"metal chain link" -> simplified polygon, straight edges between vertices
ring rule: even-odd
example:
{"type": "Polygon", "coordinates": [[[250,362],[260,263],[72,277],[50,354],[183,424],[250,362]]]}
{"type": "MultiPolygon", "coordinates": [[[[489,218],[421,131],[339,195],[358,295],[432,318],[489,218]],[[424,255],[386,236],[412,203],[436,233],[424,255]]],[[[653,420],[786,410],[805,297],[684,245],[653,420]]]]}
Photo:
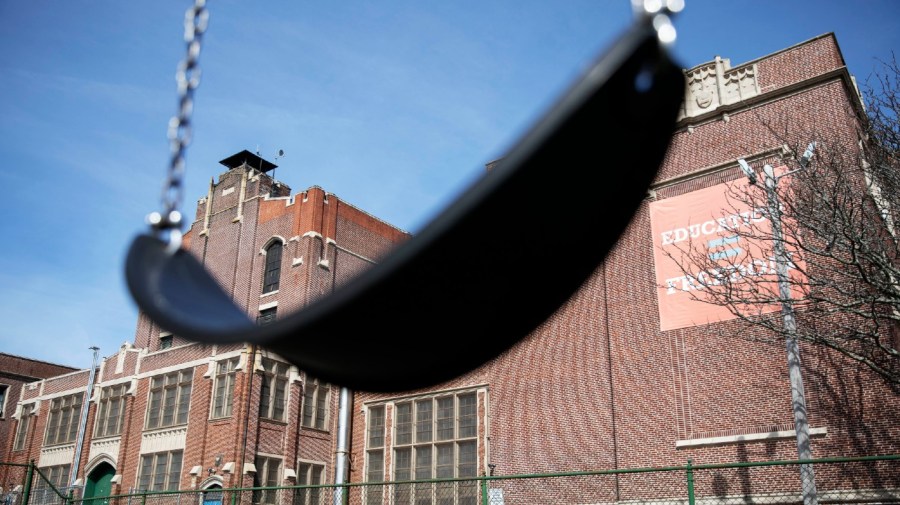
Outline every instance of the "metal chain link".
{"type": "Polygon", "coordinates": [[[184,22],[184,38],[186,45],[186,56],[179,64],[176,74],[178,97],[178,111],[169,121],[167,134],[170,145],[171,158],[166,180],[163,188],[161,200],[163,211],[151,213],[147,219],[152,228],[158,232],[169,231],[170,246],[174,242],[180,243],[180,232],[182,221],[180,210],[183,199],[183,182],[185,170],[185,154],[192,137],[192,125],[191,120],[194,92],[199,85],[201,72],[198,63],[202,37],[208,25],[208,13],[205,0],[195,0],[195,4],[186,11],[184,22]]]}

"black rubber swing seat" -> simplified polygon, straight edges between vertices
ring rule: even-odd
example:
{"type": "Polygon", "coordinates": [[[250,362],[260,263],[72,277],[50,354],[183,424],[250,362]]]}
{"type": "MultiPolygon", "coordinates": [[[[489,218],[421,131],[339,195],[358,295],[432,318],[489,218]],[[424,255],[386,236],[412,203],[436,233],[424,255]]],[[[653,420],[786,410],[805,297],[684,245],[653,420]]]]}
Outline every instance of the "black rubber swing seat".
{"type": "Polygon", "coordinates": [[[256,326],[219,286],[196,258],[186,251],[167,252],[165,242],[151,235],[139,235],[131,246],[125,264],[127,285],[139,308],[164,329],[197,342],[216,343],[248,342],[272,351],[319,379],[359,391],[396,392],[432,386],[473,370],[509,349],[559,309],[604,260],[644,199],[668,148],[684,89],[684,77],[648,23],[635,23],[599,58],[521,138],[498,163],[418,233],[398,246],[383,261],[336,289],[334,293],[266,326],[256,326]]]}

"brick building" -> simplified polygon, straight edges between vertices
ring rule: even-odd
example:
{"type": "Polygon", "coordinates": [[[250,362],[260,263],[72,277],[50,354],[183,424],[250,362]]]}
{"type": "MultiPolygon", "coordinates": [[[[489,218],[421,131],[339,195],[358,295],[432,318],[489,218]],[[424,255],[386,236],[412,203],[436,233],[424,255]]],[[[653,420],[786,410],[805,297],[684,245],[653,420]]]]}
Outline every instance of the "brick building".
{"type": "MultiPolygon", "coordinates": [[[[787,154],[783,141],[762,125],[790,119],[807,131],[823,132],[856,145],[855,120],[862,103],[833,34],[827,34],[738,66],[721,57],[686,71],[687,92],[673,143],[648,197],[608,258],[564,306],[518,345],[476,370],[431,388],[392,396],[352,391],[321,383],[263,349],[239,344],[213,346],[188,343],[141,316],[133,342],[102,362],[89,406],[91,410],[78,478],[87,495],[136,489],[199,488],[332,482],[342,454],[337,439],[350,436],[348,481],[363,482],[681,465],[689,459],[705,463],[796,459],[797,452],[784,350],[725,336],[739,328],[732,319],[700,324],[671,319],[660,296],[653,216],[655,207],[743,177],[736,160],[776,164],[787,154]],[[338,394],[351,395],[348,409],[339,415],[338,394]]],[[[408,235],[315,186],[297,195],[267,175],[274,165],[245,151],[221,161],[227,168],[200,201],[185,242],[235,300],[262,324],[279,313],[295,310],[326,294],[375,261],[408,235]]],[[[801,347],[814,457],[900,453],[900,399],[867,371],[821,348],[801,347]]],[[[52,475],[66,476],[74,455],[71,426],[62,421],[76,417],[87,371],[46,379],[24,393],[16,408],[18,438],[8,458],[16,463],[34,459],[52,475]]],[[[591,496],[598,501],[637,500],[652,493],[635,482],[617,482],[591,496]]],[[[748,481],[723,475],[718,488],[745,495],[767,491],[748,481]]],[[[860,487],[900,488],[895,473],[892,482],[863,476],[853,484],[860,487]]],[[[466,504],[476,489],[462,485],[453,489],[455,501],[466,504]]],[[[289,503],[289,498],[261,494],[256,501],[289,503]]],[[[393,497],[395,503],[415,499],[411,491],[393,497]]],[[[374,504],[384,498],[371,491],[362,498],[374,504]]],[[[537,494],[524,501],[542,501],[537,494]]]]}
{"type": "MultiPolygon", "coordinates": [[[[77,424],[88,379],[88,370],[45,379],[26,389],[14,408],[18,431],[6,461],[22,464],[32,459],[56,486],[83,485],[86,497],[144,489],[201,489],[318,482],[332,466],[337,425],[338,390],[303,373],[267,351],[248,345],[198,345],[171,334],[142,315],[138,319],[134,340],[100,362],[90,401],[88,419],[76,476],[71,471],[77,445],[77,424]]],[[[245,150],[221,161],[227,170],[211,183],[206,197],[199,200],[195,220],[184,238],[184,246],[205,262],[221,284],[262,324],[276,317],[277,311],[294,311],[367,266],[408,235],[315,186],[297,195],[267,174],[276,166],[245,150]]]]}
{"type": "Polygon", "coordinates": [[[4,353],[0,353],[0,461],[7,461],[9,456],[9,449],[13,443],[12,436],[13,432],[12,427],[15,422],[13,415],[21,396],[21,391],[26,385],[43,379],[77,371],[76,368],[4,353]]]}

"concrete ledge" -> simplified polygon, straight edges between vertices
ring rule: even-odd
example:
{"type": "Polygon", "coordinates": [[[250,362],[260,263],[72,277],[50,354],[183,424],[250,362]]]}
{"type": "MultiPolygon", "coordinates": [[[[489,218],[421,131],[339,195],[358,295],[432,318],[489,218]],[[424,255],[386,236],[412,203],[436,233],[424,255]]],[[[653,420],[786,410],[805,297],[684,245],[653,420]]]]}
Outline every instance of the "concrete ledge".
{"type": "MultiPolygon", "coordinates": [[[[754,433],[728,436],[681,440],[676,441],[676,449],[721,445],[748,442],[758,442],[772,440],[795,438],[796,434],[795,430],[786,430],[761,433],[754,433]]],[[[827,435],[827,427],[821,427],[819,428],[810,428],[810,437],[818,437],[827,435]]]]}

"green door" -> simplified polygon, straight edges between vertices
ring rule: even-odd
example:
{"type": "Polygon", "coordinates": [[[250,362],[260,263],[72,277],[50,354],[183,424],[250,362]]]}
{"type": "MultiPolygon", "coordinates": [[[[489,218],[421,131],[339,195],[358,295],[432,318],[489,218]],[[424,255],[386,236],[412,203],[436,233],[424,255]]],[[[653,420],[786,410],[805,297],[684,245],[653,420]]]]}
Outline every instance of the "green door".
{"type": "Polygon", "coordinates": [[[115,474],[115,469],[110,465],[106,463],[100,463],[88,476],[84,491],[84,505],[107,505],[108,499],[97,499],[110,496],[112,488],[112,479],[115,474]]]}

